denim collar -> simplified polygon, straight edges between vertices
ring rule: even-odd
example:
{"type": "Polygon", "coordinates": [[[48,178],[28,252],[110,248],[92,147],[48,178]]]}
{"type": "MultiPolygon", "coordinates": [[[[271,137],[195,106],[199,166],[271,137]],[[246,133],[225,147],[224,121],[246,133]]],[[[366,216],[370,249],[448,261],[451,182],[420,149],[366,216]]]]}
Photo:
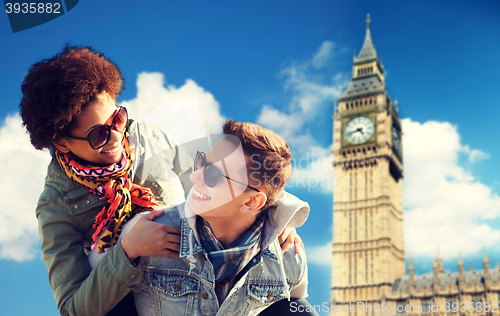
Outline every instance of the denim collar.
{"type": "MultiPolygon", "coordinates": [[[[196,230],[193,231],[189,224],[190,219],[186,218],[185,214],[181,214],[181,234],[179,258],[186,258],[190,253],[190,244],[189,240],[192,239],[192,244],[193,248],[192,255],[202,252],[202,248],[199,241],[199,237],[197,235],[196,230]]],[[[186,205],[187,208],[187,202],[186,205]]]]}
{"type": "MultiPolygon", "coordinates": [[[[179,258],[186,258],[190,253],[189,237],[192,238],[193,251],[192,253],[193,255],[203,251],[202,246],[201,248],[199,237],[196,231],[196,229],[192,230],[189,222],[193,221],[193,226],[195,221],[195,216],[187,218],[186,217],[185,213],[181,213],[181,234],[179,258]],[[190,236],[190,232],[192,232],[191,237],[190,236]]],[[[274,247],[272,243],[260,252],[261,255],[275,261],[278,261],[278,257],[282,255],[278,251],[279,247],[274,247]]],[[[257,255],[256,258],[260,258],[260,255],[257,255]]]]}

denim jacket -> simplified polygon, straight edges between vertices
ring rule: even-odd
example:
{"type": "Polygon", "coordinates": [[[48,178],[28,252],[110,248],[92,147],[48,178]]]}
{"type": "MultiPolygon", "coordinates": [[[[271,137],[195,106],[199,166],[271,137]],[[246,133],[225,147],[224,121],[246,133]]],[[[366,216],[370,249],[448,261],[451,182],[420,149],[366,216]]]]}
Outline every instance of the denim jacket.
{"type": "Polygon", "coordinates": [[[215,291],[215,279],[214,270],[206,252],[202,247],[195,225],[195,216],[189,209],[190,194],[187,202],[167,209],[163,215],[154,220],[158,222],[181,227],[180,259],[161,256],[142,257],[140,267],[144,272],[141,276],[140,285],[134,289],[134,297],[139,315],[171,316],[180,315],[256,315],[274,302],[291,297],[302,298],[307,297],[307,269],[305,252],[302,250],[300,255],[296,255],[294,246],[283,255],[277,238],[284,228],[301,226],[307,218],[309,211],[308,204],[289,194],[284,192],[278,201],[267,210],[268,216],[262,232],[262,251],[250,262],[220,307],[215,291]]]}

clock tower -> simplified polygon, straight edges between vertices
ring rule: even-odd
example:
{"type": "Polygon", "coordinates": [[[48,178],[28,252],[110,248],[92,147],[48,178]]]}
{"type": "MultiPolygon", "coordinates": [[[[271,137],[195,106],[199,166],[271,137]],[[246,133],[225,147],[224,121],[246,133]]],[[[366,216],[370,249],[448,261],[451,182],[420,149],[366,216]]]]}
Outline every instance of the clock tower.
{"type": "MultiPolygon", "coordinates": [[[[378,58],[371,36],[370,19],[368,14],[365,40],[358,56],[354,57],[352,79],[346,91],[339,97],[334,116],[333,147],[334,183],[332,270],[332,298],[333,306],[361,302],[380,306],[386,299],[395,280],[404,276],[405,269],[404,254],[402,190],[403,164],[401,136],[402,132],[396,104],[390,97],[385,88],[384,69],[378,58]]],[[[358,308],[357,312],[344,311],[346,315],[380,315],[385,314],[376,310],[366,313],[358,308]]]]}

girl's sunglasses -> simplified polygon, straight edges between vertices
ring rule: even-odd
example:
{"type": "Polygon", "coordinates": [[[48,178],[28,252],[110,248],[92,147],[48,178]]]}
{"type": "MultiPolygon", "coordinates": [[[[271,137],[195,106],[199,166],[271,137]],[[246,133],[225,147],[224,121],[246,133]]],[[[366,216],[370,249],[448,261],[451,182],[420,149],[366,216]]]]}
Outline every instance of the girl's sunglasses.
{"type": "Polygon", "coordinates": [[[221,177],[223,177],[230,180],[245,186],[249,188],[258,192],[262,192],[255,188],[228,177],[221,173],[213,164],[209,164],[206,160],[205,153],[198,151],[195,157],[194,164],[194,171],[204,167],[203,174],[205,184],[209,187],[214,187],[218,182],[221,177]]]}
{"type": "Polygon", "coordinates": [[[110,138],[111,134],[111,129],[121,132],[125,131],[127,125],[128,119],[128,114],[126,108],[122,107],[119,107],[114,114],[113,119],[111,125],[102,125],[95,128],[91,130],[88,134],[86,138],[70,136],[66,136],[66,138],[81,140],[86,140],[90,145],[93,149],[97,149],[101,148],[107,144],[110,138]]]}

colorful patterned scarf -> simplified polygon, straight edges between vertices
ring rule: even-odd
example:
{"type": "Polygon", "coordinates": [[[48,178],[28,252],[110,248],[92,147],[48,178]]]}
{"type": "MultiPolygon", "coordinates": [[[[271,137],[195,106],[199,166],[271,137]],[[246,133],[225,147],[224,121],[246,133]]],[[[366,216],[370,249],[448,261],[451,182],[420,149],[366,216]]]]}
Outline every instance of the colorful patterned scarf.
{"type": "Polygon", "coordinates": [[[71,153],[65,154],[56,149],[56,156],[60,166],[71,179],[85,186],[93,193],[99,196],[100,199],[108,202],[97,215],[92,228],[96,229],[92,237],[92,244],[91,248],[96,250],[99,253],[103,253],[105,248],[109,248],[115,245],[122,230],[122,225],[130,219],[137,213],[142,211],[155,209],[158,205],[154,200],[154,196],[149,188],[145,188],[132,183],[129,177],[129,170],[132,165],[132,161],[128,139],[126,134],[124,138],[124,151],[121,160],[117,163],[104,167],[91,167],[83,165],[75,160],[75,156],[71,153]]]}
{"type": "Polygon", "coordinates": [[[235,241],[225,250],[223,246],[217,239],[213,233],[209,223],[201,217],[197,215],[197,229],[200,235],[200,239],[202,246],[208,254],[210,260],[214,268],[216,283],[215,289],[220,305],[224,301],[237,280],[236,276],[258,253],[260,250],[261,232],[267,217],[267,212],[262,212],[251,226],[235,241]]]}

